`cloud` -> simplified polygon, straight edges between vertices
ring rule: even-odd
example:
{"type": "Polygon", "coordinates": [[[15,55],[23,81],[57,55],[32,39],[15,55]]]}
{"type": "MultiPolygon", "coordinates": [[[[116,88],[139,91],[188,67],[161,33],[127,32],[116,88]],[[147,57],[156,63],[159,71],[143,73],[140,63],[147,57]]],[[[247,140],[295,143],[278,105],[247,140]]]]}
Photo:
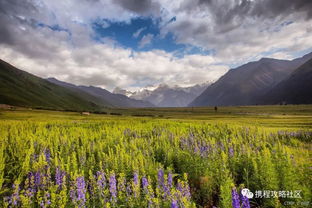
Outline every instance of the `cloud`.
{"type": "MultiPolygon", "coordinates": [[[[294,1],[288,0],[259,0],[255,1],[239,0],[178,0],[174,1],[164,0],[155,1],[149,0],[81,0],[78,5],[74,0],[63,1],[45,0],[1,0],[0,5],[0,58],[22,69],[43,77],[55,77],[65,81],[80,84],[101,86],[112,90],[116,85],[125,88],[137,88],[144,85],[164,83],[182,85],[186,86],[218,79],[229,69],[229,65],[236,65],[265,56],[290,59],[294,53],[312,48],[311,1],[299,0],[294,1]],[[161,50],[153,50],[142,52],[136,52],[119,45],[113,38],[104,37],[95,41],[96,34],[92,27],[92,23],[101,21],[106,28],[108,22],[128,22],[141,14],[159,20],[160,30],[159,38],[169,33],[174,36],[174,40],[178,43],[213,51],[210,55],[193,54],[178,58],[174,56],[175,52],[167,53],[161,50]],[[64,30],[56,30],[55,27],[64,28],[64,30]],[[174,16],[175,21],[171,21],[174,16]]],[[[139,44],[141,48],[147,46],[154,38],[153,34],[148,34],[143,36],[139,44]]],[[[137,38],[142,35],[143,27],[134,33],[133,37],[137,38]]]]}
{"type": "MultiPolygon", "coordinates": [[[[155,84],[166,83],[188,86],[209,81],[215,80],[225,73],[228,69],[226,65],[221,65],[213,57],[197,55],[186,56],[183,58],[176,58],[171,54],[161,51],[138,52],[134,53],[130,49],[114,48],[104,44],[92,44],[87,47],[71,50],[66,45],[59,45],[57,49],[51,50],[54,55],[46,59],[39,57],[34,57],[30,59],[22,53],[17,52],[8,47],[2,49],[1,58],[15,65],[19,68],[42,77],[55,77],[61,80],[77,84],[101,86],[107,89],[112,89],[116,86],[127,88],[136,89],[148,84],[155,84]]],[[[54,45],[50,45],[51,49],[53,49],[54,45]]]]}
{"type": "Polygon", "coordinates": [[[154,36],[153,34],[146,34],[148,35],[144,35],[139,43],[139,48],[142,48],[150,44],[151,43],[154,36]]]}
{"type": "Polygon", "coordinates": [[[160,12],[160,5],[157,1],[149,0],[114,0],[113,2],[118,5],[125,9],[136,13],[139,14],[147,15],[154,14],[158,15],[160,12]]]}
{"type": "MultiPolygon", "coordinates": [[[[27,10],[17,4],[9,13],[0,13],[4,17],[0,19],[7,34],[1,33],[4,34],[1,42],[0,53],[0,58],[16,66],[21,69],[45,78],[50,77],[55,77],[64,81],[82,85],[91,85],[100,86],[108,89],[112,89],[116,86],[131,89],[136,89],[149,84],[157,84],[164,83],[184,85],[191,85],[216,79],[227,71],[228,67],[219,63],[214,58],[207,56],[187,56],[183,58],[176,58],[172,54],[159,50],[155,50],[144,52],[137,52],[121,47],[114,43],[114,40],[104,38],[99,42],[92,39],[94,30],[86,23],[92,19],[96,20],[100,17],[96,15],[98,9],[92,7],[94,11],[90,11],[83,13],[80,12],[81,7],[68,0],[68,5],[63,3],[59,5],[51,1],[45,1],[45,5],[33,5],[33,10],[27,10]],[[69,32],[58,30],[53,30],[52,27],[44,26],[38,26],[38,22],[42,22],[46,25],[58,25],[62,28],[66,28],[69,32]],[[18,12],[12,17],[13,10],[18,12]],[[64,13],[67,8],[70,13],[64,13]]],[[[141,39],[141,47],[146,46],[153,38],[153,34],[148,34],[141,39]]],[[[95,1],[94,4],[101,4],[101,1],[95,1]]],[[[85,1],[80,4],[89,5],[85,1]]],[[[114,8],[116,12],[121,8],[114,8]]]]}
{"type": "Polygon", "coordinates": [[[145,27],[138,29],[133,35],[134,38],[138,38],[141,33],[147,28],[145,27]]]}
{"type": "Polygon", "coordinates": [[[292,1],[290,0],[275,0],[277,1],[261,0],[254,1],[248,0],[197,0],[193,1],[189,0],[182,0],[168,6],[164,18],[167,22],[174,16],[177,20],[165,25],[161,28],[162,35],[172,33],[175,37],[177,42],[181,44],[188,44],[214,51],[216,56],[228,64],[244,63],[257,57],[277,49],[285,50],[290,54],[302,50],[311,49],[311,44],[301,44],[304,42],[311,42],[312,37],[309,33],[311,30],[311,18],[312,5],[311,1],[305,0],[292,1]]]}

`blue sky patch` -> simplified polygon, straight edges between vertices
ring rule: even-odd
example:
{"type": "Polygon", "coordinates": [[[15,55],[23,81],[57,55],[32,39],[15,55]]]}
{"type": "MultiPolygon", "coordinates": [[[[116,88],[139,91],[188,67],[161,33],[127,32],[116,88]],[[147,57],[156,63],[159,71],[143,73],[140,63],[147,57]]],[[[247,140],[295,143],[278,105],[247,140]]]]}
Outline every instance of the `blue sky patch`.
{"type": "MultiPolygon", "coordinates": [[[[173,52],[178,57],[182,57],[186,54],[199,54],[206,55],[211,53],[211,51],[205,51],[197,47],[189,45],[184,44],[176,43],[174,35],[172,33],[168,33],[165,35],[160,35],[160,27],[159,22],[161,21],[157,19],[147,18],[136,18],[128,22],[114,22],[109,20],[101,19],[103,20],[98,20],[93,23],[93,29],[96,34],[94,38],[96,41],[100,41],[103,38],[108,38],[112,39],[117,42],[121,46],[126,48],[130,48],[135,51],[163,50],[167,52],[173,52]],[[144,36],[149,36],[150,42],[142,46],[141,42],[144,36]]],[[[174,21],[176,21],[176,17],[174,17],[166,24],[169,24],[174,21]]]]}

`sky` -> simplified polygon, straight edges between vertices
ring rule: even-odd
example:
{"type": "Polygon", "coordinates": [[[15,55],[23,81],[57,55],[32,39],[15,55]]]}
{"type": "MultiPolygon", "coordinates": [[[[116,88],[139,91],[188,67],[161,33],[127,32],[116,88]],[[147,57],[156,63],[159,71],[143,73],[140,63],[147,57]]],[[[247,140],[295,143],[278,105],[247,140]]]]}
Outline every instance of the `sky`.
{"type": "Polygon", "coordinates": [[[215,81],[230,69],[251,61],[266,57],[281,59],[293,59],[312,51],[312,0],[157,0],[64,0],[60,1],[50,0],[0,0],[0,58],[23,70],[44,78],[54,77],[60,80],[80,85],[92,85],[101,87],[111,90],[118,86],[124,89],[136,90],[149,85],[157,85],[163,83],[171,85],[189,86],[202,83],[215,81]]]}

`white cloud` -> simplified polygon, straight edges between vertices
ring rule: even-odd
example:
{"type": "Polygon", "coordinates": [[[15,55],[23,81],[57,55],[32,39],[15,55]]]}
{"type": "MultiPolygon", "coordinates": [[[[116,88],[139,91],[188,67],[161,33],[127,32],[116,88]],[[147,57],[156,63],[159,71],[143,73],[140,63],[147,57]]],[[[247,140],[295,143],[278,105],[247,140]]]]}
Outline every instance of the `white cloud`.
{"type": "MultiPolygon", "coordinates": [[[[123,0],[116,1],[110,0],[84,0],[78,1],[30,0],[26,1],[12,0],[5,0],[0,2],[0,6],[5,9],[6,13],[0,12],[0,22],[2,29],[0,36],[0,58],[11,63],[22,69],[43,77],[55,77],[65,81],[79,84],[100,86],[111,89],[117,86],[124,88],[133,88],[150,84],[166,83],[172,85],[190,85],[217,79],[228,70],[228,65],[239,64],[265,56],[288,59],[293,57],[294,52],[303,51],[312,48],[312,30],[311,19],[307,9],[302,8],[297,12],[292,12],[287,8],[270,7],[269,11],[255,10],[248,6],[248,1],[228,1],[178,0],[174,1],[164,0],[155,1],[151,0],[145,0],[137,8],[123,0]],[[102,22],[104,27],[108,27],[106,19],[127,22],[141,14],[158,18],[160,17],[161,32],[160,37],[170,32],[174,35],[178,43],[188,44],[208,50],[214,50],[214,55],[188,55],[182,58],[176,58],[173,54],[158,50],[154,50],[146,52],[133,52],[120,46],[113,38],[102,38],[96,43],[92,39],[95,35],[91,25],[94,21],[102,22]],[[58,25],[68,31],[54,31],[47,27],[37,27],[38,21],[50,25],[58,25]],[[235,7],[237,2],[247,2],[247,6],[241,5],[235,7]],[[175,16],[176,21],[169,22],[175,16]],[[288,21],[292,24],[283,24],[288,21]]],[[[154,36],[148,34],[143,37],[138,45],[142,48],[150,44],[154,36]]],[[[144,27],[133,33],[133,37],[139,37],[144,27]]],[[[262,0],[266,5],[271,3],[267,0],[262,0]]],[[[290,3],[290,9],[297,3],[290,3]]],[[[131,0],[133,4],[140,0],[131,0]]]]}
{"type": "Polygon", "coordinates": [[[186,56],[183,58],[175,58],[172,54],[157,50],[145,52],[132,52],[131,50],[118,47],[113,48],[107,44],[99,44],[92,42],[78,48],[71,47],[66,41],[66,36],[57,35],[58,32],[51,31],[43,36],[36,36],[36,42],[42,44],[43,40],[46,44],[44,49],[50,53],[42,57],[38,56],[29,57],[22,52],[19,52],[7,46],[1,48],[1,58],[16,66],[21,69],[42,77],[55,77],[64,81],[77,84],[102,86],[110,90],[117,86],[124,88],[132,87],[131,89],[142,87],[150,83],[155,84],[166,83],[187,86],[205,82],[209,80],[214,80],[224,74],[229,68],[224,65],[220,65],[212,56],[192,55],[186,56]],[[64,44],[54,44],[62,42],[64,44]]]}
{"type": "Polygon", "coordinates": [[[138,29],[133,35],[134,38],[138,38],[141,33],[142,32],[147,28],[145,27],[138,29]]]}
{"type": "Polygon", "coordinates": [[[148,45],[153,41],[151,40],[155,37],[154,36],[153,34],[146,34],[148,35],[144,35],[140,41],[139,44],[139,48],[142,48],[148,45]]]}

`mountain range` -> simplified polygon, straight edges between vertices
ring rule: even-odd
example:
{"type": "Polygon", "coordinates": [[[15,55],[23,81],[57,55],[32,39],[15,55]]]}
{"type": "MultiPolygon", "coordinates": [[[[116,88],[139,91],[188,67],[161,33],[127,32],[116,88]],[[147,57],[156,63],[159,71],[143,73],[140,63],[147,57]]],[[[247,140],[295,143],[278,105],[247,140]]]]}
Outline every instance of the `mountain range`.
{"type": "Polygon", "coordinates": [[[186,106],[206,89],[210,84],[208,81],[207,83],[199,84],[193,86],[187,87],[174,86],[172,87],[166,84],[160,84],[159,86],[155,87],[150,86],[134,92],[129,91],[118,88],[114,89],[113,93],[121,94],[129,96],[131,98],[138,100],[143,100],[149,102],[158,107],[184,107],[186,106]]]}
{"type": "Polygon", "coordinates": [[[312,104],[312,58],[306,62],[297,69],[281,82],[279,83],[265,95],[260,103],[271,104],[277,104],[283,102],[294,104],[312,104]]]}
{"type": "Polygon", "coordinates": [[[104,89],[91,86],[90,87],[82,86],[78,86],[68,83],[59,81],[53,78],[43,79],[29,73],[16,68],[2,60],[0,60],[0,104],[7,104],[17,106],[37,108],[61,110],[86,111],[102,111],[108,108],[125,107],[153,107],[153,105],[147,102],[135,100],[122,95],[115,95],[104,89]]]}
{"type": "Polygon", "coordinates": [[[97,104],[105,104],[109,103],[109,106],[116,107],[154,107],[154,105],[146,101],[132,99],[124,95],[111,93],[109,91],[99,87],[89,86],[76,86],[76,85],[60,81],[54,78],[47,78],[48,81],[57,85],[62,86],[66,88],[79,93],[81,92],[92,96],[96,98],[101,102],[97,104]]]}
{"type": "Polygon", "coordinates": [[[149,86],[140,90],[133,92],[116,87],[112,93],[102,88],[93,86],[79,86],[52,78],[44,79],[19,69],[0,59],[0,104],[48,109],[82,111],[104,111],[110,108],[123,108],[162,107],[209,106],[261,105],[286,103],[293,104],[312,104],[312,52],[302,57],[292,60],[282,60],[267,58],[263,58],[258,61],[251,62],[230,70],[214,83],[206,83],[189,87],[170,86],[166,84],[162,84],[158,86],[149,86]]]}
{"type": "MultiPolygon", "coordinates": [[[[281,93],[282,86],[278,87],[277,85],[283,81],[284,85],[283,89],[286,89],[285,85],[291,82],[284,82],[284,80],[289,78],[297,69],[300,71],[300,66],[312,58],[312,52],[300,58],[295,59],[291,61],[285,60],[280,60],[267,58],[263,58],[258,61],[248,63],[237,68],[230,70],[218,80],[207,88],[204,92],[192,101],[188,106],[222,106],[268,104],[274,104],[282,102],[293,103],[293,101],[288,99],[284,100],[276,94],[281,93]],[[274,94],[275,98],[267,99],[268,96],[272,97],[274,94]],[[272,90],[276,87],[281,90],[272,90]]],[[[282,93],[292,94],[294,92],[288,91],[282,93]]],[[[304,101],[298,100],[299,104],[304,101]]],[[[312,92],[311,88],[306,89],[312,92]]],[[[300,72],[297,76],[302,76],[300,72]]],[[[307,80],[302,78],[302,82],[307,80]]]]}

